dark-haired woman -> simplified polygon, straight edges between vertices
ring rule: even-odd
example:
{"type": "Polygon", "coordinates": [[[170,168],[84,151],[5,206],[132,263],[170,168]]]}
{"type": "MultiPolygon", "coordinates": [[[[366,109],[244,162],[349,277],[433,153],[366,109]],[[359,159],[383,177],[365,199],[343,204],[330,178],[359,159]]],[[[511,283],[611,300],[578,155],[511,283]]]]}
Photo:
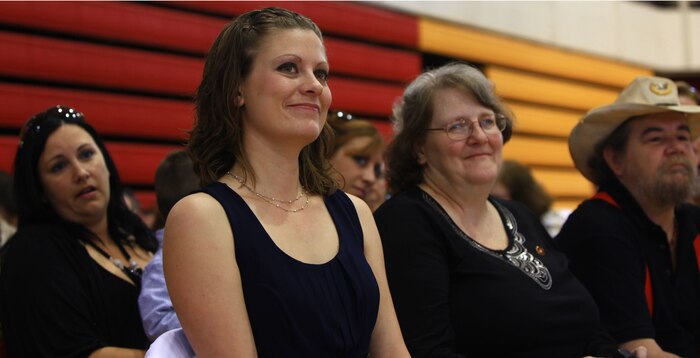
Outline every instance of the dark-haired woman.
{"type": "Polygon", "coordinates": [[[140,220],[126,206],[123,200],[117,170],[99,136],[78,111],[64,106],[55,106],[30,118],[22,129],[19,147],[16,155],[14,179],[18,206],[19,225],[17,233],[7,244],[0,279],[0,312],[9,354],[13,357],[142,357],[149,344],[142,327],[137,304],[141,270],[149,261],[157,246],[155,239],[140,220]]]}
{"type": "Polygon", "coordinates": [[[381,243],[370,211],[365,203],[338,190],[327,161],[333,133],[325,121],[332,98],[328,82],[329,67],[320,31],[312,21],[301,15],[279,8],[266,8],[241,15],[225,27],[213,44],[205,64],[203,78],[196,95],[197,118],[188,147],[204,189],[183,199],[174,206],[167,219],[164,242],[164,268],[168,289],[186,335],[198,356],[209,357],[367,357],[397,357],[408,356],[395,315],[384,272],[381,243]]]}

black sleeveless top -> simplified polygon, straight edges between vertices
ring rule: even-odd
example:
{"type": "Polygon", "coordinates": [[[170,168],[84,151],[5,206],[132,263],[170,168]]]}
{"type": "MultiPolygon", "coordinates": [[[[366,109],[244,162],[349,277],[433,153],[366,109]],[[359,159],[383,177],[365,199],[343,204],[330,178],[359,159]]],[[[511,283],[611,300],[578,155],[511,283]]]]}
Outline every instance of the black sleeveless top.
{"type": "Polygon", "coordinates": [[[277,247],[249,207],[238,194],[223,183],[216,182],[201,190],[214,197],[225,209],[234,237],[236,259],[239,267],[247,311],[250,321],[259,357],[367,357],[370,339],[377,318],[379,302],[379,292],[377,283],[363,252],[363,235],[357,212],[347,195],[339,190],[324,199],[325,204],[336,227],[339,238],[339,250],[336,256],[325,264],[309,264],[301,262],[289,256],[277,247]]]}

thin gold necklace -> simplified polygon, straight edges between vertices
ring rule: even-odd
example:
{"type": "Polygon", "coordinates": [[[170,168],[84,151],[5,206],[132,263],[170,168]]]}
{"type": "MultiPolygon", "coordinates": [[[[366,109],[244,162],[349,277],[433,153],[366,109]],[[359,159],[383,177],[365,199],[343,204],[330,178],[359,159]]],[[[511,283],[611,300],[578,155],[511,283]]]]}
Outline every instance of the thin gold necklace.
{"type": "Polygon", "coordinates": [[[229,170],[225,173],[232,177],[237,181],[244,187],[249,191],[262,200],[267,203],[277,208],[290,213],[295,213],[304,210],[308,206],[309,202],[309,198],[305,191],[302,188],[298,196],[294,199],[290,200],[286,200],[278,199],[273,197],[267,196],[256,191],[252,188],[246,184],[245,180],[232,173],[229,170]],[[294,209],[289,209],[281,206],[281,204],[285,204],[290,205],[299,200],[303,195],[305,199],[304,203],[301,207],[294,209]]]}

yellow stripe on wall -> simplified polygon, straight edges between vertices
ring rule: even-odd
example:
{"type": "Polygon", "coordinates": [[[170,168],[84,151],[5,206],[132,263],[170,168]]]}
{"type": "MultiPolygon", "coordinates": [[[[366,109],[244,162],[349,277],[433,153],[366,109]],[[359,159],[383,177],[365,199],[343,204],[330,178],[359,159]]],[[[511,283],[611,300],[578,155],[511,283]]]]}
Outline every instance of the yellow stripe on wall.
{"type": "Polygon", "coordinates": [[[486,75],[495,85],[497,93],[504,98],[578,110],[586,112],[595,107],[612,103],[618,95],[618,91],[607,87],[585,84],[564,79],[560,79],[493,66],[487,66],[484,71],[486,75]]]}
{"type": "Polygon", "coordinates": [[[506,104],[515,114],[515,121],[514,130],[517,135],[522,133],[544,135],[566,138],[568,137],[572,129],[585,112],[581,111],[573,111],[549,107],[528,103],[511,101],[506,104]]]}
{"type": "Polygon", "coordinates": [[[577,208],[579,204],[588,198],[579,198],[577,199],[556,199],[552,205],[553,210],[554,209],[564,209],[573,210],[577,208]]]}
{"type": "Polygon", "coordinates": [[[563,170],[553,170],[549,169],[533,168],[532,171],[533,175],[538,182],[542,184],[547,192],[554,197],[577,197],[586,198],[594,195],[594,187],[592,183],[587,180],[575,169],[563,170]]]}
{"type": "Polygon", "coordinates": [[[504,146],[503,155],[504,159],[516,160],[524,164],[531,165],[538,165],[569,168],[574,168],[568,149],[567,139],[556,140],[554,139],[547,139],[533,138],[522,136],[513,136],[509,142],[504,146]]]}
{"type": "Polygon", "coordinates": [[[421,51],[487,64],[493,64],[560,77],[623,88],[639,75],[650,75],[654,73],[649,69],[619,62],[531,43],[506,36],[424,18],[418,20],[418,46],[421,51]]]}

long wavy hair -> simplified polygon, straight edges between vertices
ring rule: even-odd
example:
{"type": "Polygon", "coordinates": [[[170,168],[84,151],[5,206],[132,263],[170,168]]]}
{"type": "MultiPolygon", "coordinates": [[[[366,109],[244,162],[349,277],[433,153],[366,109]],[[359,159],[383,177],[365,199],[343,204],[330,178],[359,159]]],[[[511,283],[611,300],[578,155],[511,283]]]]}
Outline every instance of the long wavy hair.
{"type": "Polygon", "coordinates": [[[502,132],[504,145],[512,135],[513,113],[502,103],[500,98],[495,94],[491,82],[477,69],[464,63],[449,63],[443,66],[423,73],[407,86],[401,98],[394,104],[392,121],[397,135],[387,148],[386,157],[388,164],[387,178],[389,183],[390,191],[395,194],[423,182],[423,167],[418,163],[417,155],[419,147],[426,140],[426,130],[432,121],[434,97],[438,90],[450,88],[472,94],[480,104],[494,111],[496,115],[501,115],[506,118],[506,129],[502,132]]]}
{"type": "Polygon", "coordinates": [[[66,106],[54,106],[28,119],[20,134],[20,141],[14,164],[14,181],[18,212],[18,231],[27,226],[52,224],[63,228],[79,240],[84,241],[96,235],[83,226],[66,220],[60,216],[46,199],[45,191],[40,179],[38,168],[39,159],[44,150],[48,138],[60,127],[66,125],[75,125],[85,130],[93,139],[104,158],[109,174],[110,197],[107,208],[108,230],[113,241],[128,244],[132,244],[129,239],[132,235],[136,244],[149,251],[155,252],[158,244],[153,234],[136,214],[129,210],[123,198],[123,191],[117,169],[102,140],[95,130],[84,119],[82,113],[66,106]]]}
{"type": "MultiPolygon", "coordinates": [[[[255,174],[247,158],[243,144],[243,127],[242,122],[244,108],[236,105],[239,87],[250,72],[255,57],[260,46],[267,36],[273,36],[276,31],[292,29],[302,29],[312,31],[323,41],[320,29],[309,19],[297,13],[281,8],[273,7],[246,12],[225,26],[212,45],[205,63],[202,80],[195,94],[196,118],[187,147],[188,152],[192,158],[195,171],[198,175],[202,186],[207,185],[219,179],[235,164],[240,164],[245,176],[255,183],[255,174]]],[[[329,194],[338,187],[331,177],[329,160],[332,150],[333,132],[326,122],[317,140],[302,149],[299,159],[301,185],[311,194],[329,194]]]]}

